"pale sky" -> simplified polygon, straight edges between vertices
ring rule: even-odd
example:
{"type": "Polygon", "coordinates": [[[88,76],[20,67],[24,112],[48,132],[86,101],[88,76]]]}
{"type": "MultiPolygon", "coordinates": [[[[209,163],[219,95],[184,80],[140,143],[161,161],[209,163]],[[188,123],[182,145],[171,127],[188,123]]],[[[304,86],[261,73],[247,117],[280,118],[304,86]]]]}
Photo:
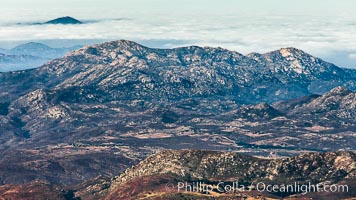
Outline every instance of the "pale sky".
{"type": "Polygon", "coordinates": [[[218,46],[234,50],[246,54],[250,52],[258,52],[262,53],[284,47],[294,46],[343,67],[356,67],[356,0],[219,0],[215,1],[201,0],[60,0],[1,0],[0,37],[0,47],[9,48],[17,44],[29,41],[66,41],[65,46],[73,43],[126,39],[137,41],[151,46],[164,48],[189,45],[218,46]],[[62,16],[71,16],[80,20],[90,22],[86,24],[73,26],[38,26],[31,25],[28,23],[43,22],[62,16]]]}

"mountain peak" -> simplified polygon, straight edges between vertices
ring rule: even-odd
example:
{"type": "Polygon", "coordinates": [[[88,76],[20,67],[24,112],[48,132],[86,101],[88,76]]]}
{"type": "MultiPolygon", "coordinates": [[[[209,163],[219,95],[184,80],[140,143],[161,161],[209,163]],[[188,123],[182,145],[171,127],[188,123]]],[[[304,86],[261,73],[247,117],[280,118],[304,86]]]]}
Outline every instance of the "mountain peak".
{"type": "Polygon", "coordinates": [[[258,61],[263,64],[268,64],[269,68],[276,72],[285,73],[293,73],[297,76],[307,76],[311,79],[317,79],[321,77],[330,77],[339,75],[344,76],[345,72],[338,67],[330,63],[326,62],[303,51],[299,49],[292,47],[288,47],[286,48],[282,48],[278,50],[266,53],[259,56],[255,54],[251,54],[250,57],[258,61]]]}
{"type": "Polygon", "coordinates": [[[340,96],[344,96],[349,94],[353,91],[351,91],[347,88],[343,86],[340,86],[336,87],[324,95],[332,96],[336,96],[336,95],[340,96]]]}
{"type": "Polygon", "coordinates": [[[128,40],[114,40],[116,41],[111,41],[100,44],[95,45],[91,45],[84,47],[87,48],[91,48],[106,49],[110,50],[111,49],[132,49],[143,48],[147,48],[142,45],[132,41],[128,40]]]}
{"type": "Polygon", "coordinates": [[[22,44],[17,46],[12,49],[12,50],[16,50],[31,49],[31,50],[33,49],[40,50],[44,49],[48,50],[46,49],[50,49],[52,48],[44,44],[35,42],[30,42],[28,43],[22,44]]]}
{"type": "Polygon", "coordinates": [[[113,45],[117,47],[117,48],[124,49],[146,49],[148,48],[140,44],[133,41],[128,40],[124,40],[122,39],[120,40],[114,41],[106,43],[104,43],[104,47],[105,45],[106,44],[113,45]]]}
{"type": "Polygon", "coordinates": [[[269,109],[272,108],[270,105],[264,102],[263,102],[261,103],[260,103],[255,106],[257,109],[261,109],[261,110],[265,109],[269,109]]]}
{"type": "Polygon", "coordinates": [[[239,115],[245,118],[254,119],[271,119],[282,115],[282,113],[281,113],[268,104],[263,102],[255,105],[248,105],[243,107],[238,111],[238,115],[239,115]]]}
{"type": "Polygon", "coordinates": [[[118,40],[116,41],[112,41],[94,45],[89,45],[68,54],[73,56],[79,55],[92,55],[97,56],[101,58],[107,58],[116,59],[117,57],[116,53],[120,53],[119,52],[128,56],[141,55],[139,54],[150,48],[148,48],[137,43],[132,41],[126,40],[118,40]]]}
{"type": "Polygon", "coordinates": [[[129,40],[121,39],[119,40],[110,42],[112,43],[116,43],[120,45],[135,46],[143,46],[141,45],[136,42],[129,40]]]}
{"type": "Polygon", "coordinates": [[[286,48],[282,48],[279,50],[280,54],[284,57],[288,57],[290,56],[294,57],[294,55],[299,55],[306,54],[305,52],[299,49],[292,47],[288,47],[286,48]]]}
{"type": "Polygon", "coordinates": [[[82,22],[74,18],[69,16],[64,16],[66,17],[62,17],[51,20],[46,22],[45,24],[82,24],[82,22]]]}

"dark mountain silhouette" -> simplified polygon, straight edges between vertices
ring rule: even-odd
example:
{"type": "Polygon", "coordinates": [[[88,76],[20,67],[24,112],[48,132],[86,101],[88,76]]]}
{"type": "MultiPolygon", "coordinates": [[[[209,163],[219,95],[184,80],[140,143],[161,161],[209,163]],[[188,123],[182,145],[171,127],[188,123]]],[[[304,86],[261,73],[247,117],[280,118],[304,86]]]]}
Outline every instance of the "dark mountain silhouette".
{"type": "Polygon", "coordinates": [[[69,16],[65,16],[67,17],[62,17],[58,18],[45,22],[45,24],[65,24],[63,25],[72,24],[82,24],[82,22],[76,19],[69,16]]]}

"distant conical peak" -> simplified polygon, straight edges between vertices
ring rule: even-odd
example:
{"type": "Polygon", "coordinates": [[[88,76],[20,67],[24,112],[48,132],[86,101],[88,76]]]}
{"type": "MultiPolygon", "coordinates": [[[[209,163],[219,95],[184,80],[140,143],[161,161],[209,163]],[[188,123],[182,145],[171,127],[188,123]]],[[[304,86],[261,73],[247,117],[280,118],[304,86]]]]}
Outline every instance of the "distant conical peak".
{"type": "Polygon", "coordinates": [[[84,23],[74,18],[69,16],[64,16],[66,17],[60,17],[46,22],[45,24],[81,24],[84,23]]]}
{"type": "Polygon", "coordinates": [[[19,45],[16,47],[14,48],[27,47],[39,47],[50,48],[50,47],[44,44],[36,42],[30,42],[23,44],[19,45]]]}

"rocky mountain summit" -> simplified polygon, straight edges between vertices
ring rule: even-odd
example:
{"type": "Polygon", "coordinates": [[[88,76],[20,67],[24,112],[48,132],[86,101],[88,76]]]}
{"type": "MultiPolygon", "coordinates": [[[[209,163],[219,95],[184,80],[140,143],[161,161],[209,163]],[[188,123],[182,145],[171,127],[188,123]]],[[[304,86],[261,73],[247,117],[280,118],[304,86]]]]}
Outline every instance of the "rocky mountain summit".
{"type": "Polygon", "coordinates": [[[286,48],[264,54],[255,53],[246,55],[220,48],[190,46],[172,49],[152,49],[130,41],[121,40],[95,45],[87,46],[67,54],[61,58],[55,59],[37,69],[0,73],[0,133],[0,184],[25,183],[37,179],[41,179],[58,184],[72,185],[102,175],[107,178],[115,175],[150,155],[163,149],[182,149],[198,147],[202,149],[239,152],[262,157],[280,157],[293,156],[307,151],[315,152],[345,150],[354,152],[356,123],[355,115],[355,78],[353,70],[345,70],[294,48],[286,48]]]}

